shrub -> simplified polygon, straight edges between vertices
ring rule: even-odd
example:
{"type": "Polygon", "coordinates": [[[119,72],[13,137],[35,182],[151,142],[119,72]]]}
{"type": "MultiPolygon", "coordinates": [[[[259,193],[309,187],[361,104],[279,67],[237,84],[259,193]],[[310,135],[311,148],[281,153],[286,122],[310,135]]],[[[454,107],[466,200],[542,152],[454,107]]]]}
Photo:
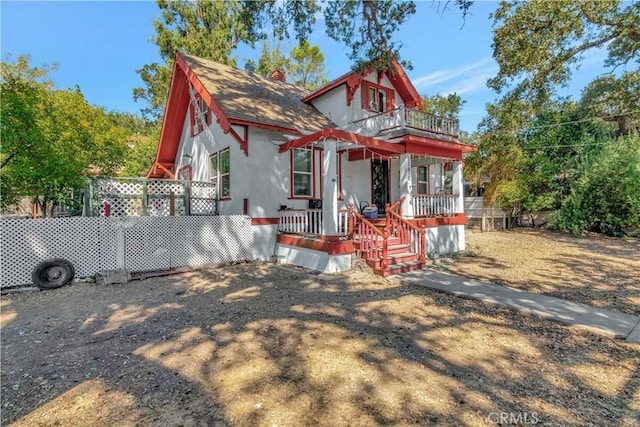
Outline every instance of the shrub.
{"type": "Polygon", "coordinates": [[[640,136],[635,135],[613,140],[605,145],[599,153],[584,160],[579,166],[579,176],[572,184],[569,196],[564,200],[561,208],[554,217],[553,221],[558,228],[574,233],[591,231],[613,236],[623,236],[629,230],[640,227],[640,136]]]}

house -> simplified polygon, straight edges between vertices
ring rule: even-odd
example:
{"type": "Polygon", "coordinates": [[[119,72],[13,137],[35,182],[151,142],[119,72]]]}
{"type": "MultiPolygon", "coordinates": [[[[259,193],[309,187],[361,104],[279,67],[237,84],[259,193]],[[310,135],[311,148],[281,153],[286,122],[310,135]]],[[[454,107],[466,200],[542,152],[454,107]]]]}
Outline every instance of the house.
{"type": "Polygon", "coordinates": [[[211,182],[216,186],[218,215],[250,215],[253,227],[255,259],[271,259],[275,254],[280,260],[323,271],[338,272],[350,268],[353,252],[361,253],[378,273],[386,275],[423,267],[427,254],[448,253],[463,250],[465,245],[464,232],[462,156],[477,149],[460,141],[457,120],[424,113],[420,96],[399,65],[389,71],[367,70],[363,73],[349,72],[313,93],[285,82],[283,72],[276,72],[269,78],[179,52],[175,61],[157,157],[147,177],[211,182]]]}

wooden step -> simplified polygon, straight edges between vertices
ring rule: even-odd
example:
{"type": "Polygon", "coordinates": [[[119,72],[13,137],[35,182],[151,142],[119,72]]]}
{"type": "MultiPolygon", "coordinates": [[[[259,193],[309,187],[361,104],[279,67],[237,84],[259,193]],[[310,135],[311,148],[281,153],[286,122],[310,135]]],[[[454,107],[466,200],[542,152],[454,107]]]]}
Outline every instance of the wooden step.
{"type": "MultiPolygon", "coordinates": [[[[416,261],[418,257],[415,253],[404,251],[406,252],[397,253],[389,255],[387,260],[389,266],[399,264],[416,261]]],[[[372,269],[380,268],[381,262],[381,258],[376,259],[367,259],[367,263],[372,269]]]]}
{"type": "Polygon", "coordinates": [[[385,277],[397,274],[423,269],[425,265],[419,261],[411,261],[397,264],[389,265],[385,271],[380,268],[374,268],[374,273],[385,277]]]}

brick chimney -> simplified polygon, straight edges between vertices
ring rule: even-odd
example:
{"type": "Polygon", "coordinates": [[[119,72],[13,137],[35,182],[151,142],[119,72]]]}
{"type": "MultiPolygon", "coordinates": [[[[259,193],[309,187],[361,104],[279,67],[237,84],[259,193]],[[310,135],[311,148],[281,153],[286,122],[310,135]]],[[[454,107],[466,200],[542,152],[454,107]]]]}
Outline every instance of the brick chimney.
{"type": "Polygon", "coordinates": [[[270,74],[270,78],[273,80],[281,81],[282,82],[286,82],[286,75],[282,70],[276,69],[270,74]]]}

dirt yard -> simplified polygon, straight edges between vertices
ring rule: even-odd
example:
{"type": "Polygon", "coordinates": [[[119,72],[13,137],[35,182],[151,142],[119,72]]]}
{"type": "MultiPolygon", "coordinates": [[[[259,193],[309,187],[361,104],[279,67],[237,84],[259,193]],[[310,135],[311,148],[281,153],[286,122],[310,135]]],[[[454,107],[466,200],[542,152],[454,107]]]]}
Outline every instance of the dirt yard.
{"type": "MultiPolygon", "coordinates": [[[[1,424],[21,426],[315,426],[428,425],[469,426],[523,424],[555,425],[640,426],[640,346],[476,302],[385,279],[357,270],[345,275],[320,277],[293,268],[262,264],[244,264],[104,287],[82,282],[53,291],[9,294],[1,298],[1,424]]],[[[468,244],[474,256],[460,256],[447,268],[538,291],[568,296],[637,314],[638,242],[607,239],[578,239],[547,233],[469,233],[468,244]],[[607,295],[622,292],[620,298],[607,295]]]]}

